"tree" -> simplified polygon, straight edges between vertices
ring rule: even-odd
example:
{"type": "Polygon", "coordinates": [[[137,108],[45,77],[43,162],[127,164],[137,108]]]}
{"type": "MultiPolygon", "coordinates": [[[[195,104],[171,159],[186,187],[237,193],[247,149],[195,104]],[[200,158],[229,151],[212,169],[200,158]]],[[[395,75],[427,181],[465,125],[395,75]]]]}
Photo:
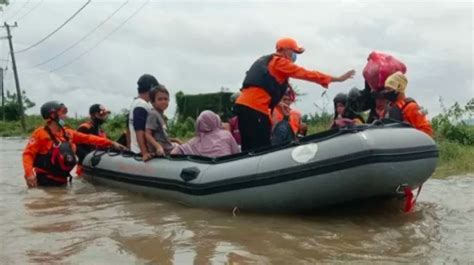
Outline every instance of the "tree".
{"type": "MultiPolygon", "coordinates": [[[[0,105],[0,117],[3,117],[3,114],[5,114],[5,119],[9,121],[16,121],[20,119],[20,109],[17,101],[17,97],[16,93],[11,93],[7,91],[5,99],[5,105],[3,109],[0,105]]],[[[26,95],[26,91],[22,91],[23,109],[25,111],[35,106],[36,104],[29,99],[26,95]]]]}
{"type": "Polygon", "coordinates": [[[7,6],[11,3],[10,2],[9,0],[0,0],[0,11],[3,11],[4,9],[4,7],[2,6],[7,6]]]}

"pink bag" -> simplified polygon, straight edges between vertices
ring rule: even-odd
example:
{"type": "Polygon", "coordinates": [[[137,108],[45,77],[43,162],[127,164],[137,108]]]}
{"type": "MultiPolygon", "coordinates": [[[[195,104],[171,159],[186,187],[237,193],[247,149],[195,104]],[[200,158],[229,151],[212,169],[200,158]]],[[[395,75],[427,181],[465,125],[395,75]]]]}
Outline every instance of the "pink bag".
{"type": "Polygon", "coordinates": [[[390,75],[400,70],[404,75],[407,71],[405,64],[400,61],[394,57],[390,55],[377,52],[373,52],[369,54],[368,61],[363,71],[363,75],[365,80],[369,85],[372,91],[379,91],[383,89],[385,81],[390,75]]]}

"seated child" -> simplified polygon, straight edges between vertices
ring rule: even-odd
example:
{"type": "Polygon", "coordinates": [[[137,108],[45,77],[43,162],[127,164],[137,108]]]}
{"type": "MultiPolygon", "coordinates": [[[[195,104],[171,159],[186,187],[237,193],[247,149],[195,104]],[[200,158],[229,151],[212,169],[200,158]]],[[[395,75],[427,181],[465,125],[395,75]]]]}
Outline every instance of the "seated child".
{"type": "Polygon", "coordinates": [[[169,92],[164,86],[160,85],[150,90],[150,101],[153,107],[153,108],[149,113],[147,117],[145,135],[148,151],[155,154],[160,156],[169,154],[173,149],[176,145],[169,137],[167,133],[167,127],[165,119],[164,112],[168,107],[169,103],[169,92]]]}
{"type": "Polygon", "coordinates": [[[341,128],[350,125],[362,124],[364,122],[363,118],[359,115],[355,114],[354,112],[349,109],[346,108],[347,99],[347,95],[344,93],[340,93],[335,96],[334,100],[334,105],[335,111],[334,120],[332,125],[331,128],[341,128]]]}

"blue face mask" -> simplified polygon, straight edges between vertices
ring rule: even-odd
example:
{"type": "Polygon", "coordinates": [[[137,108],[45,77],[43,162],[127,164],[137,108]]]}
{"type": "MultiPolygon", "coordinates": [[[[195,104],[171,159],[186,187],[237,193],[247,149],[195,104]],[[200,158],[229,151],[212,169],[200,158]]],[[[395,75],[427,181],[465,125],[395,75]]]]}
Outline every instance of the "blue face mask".
{"type": "Polygon", "coordinates": [[[292,59],[291,57],[292,62],[295,62],[297,58],[297,54],[294,52],[292,52],[292,59]]]}
{"type": "Polygon", "coordinates": [[[58,122],[58,126],[59,125],[62,127],[64,127],[65,123],[66,122],[62,119],[58,119],[57,124],[58,122]]]}

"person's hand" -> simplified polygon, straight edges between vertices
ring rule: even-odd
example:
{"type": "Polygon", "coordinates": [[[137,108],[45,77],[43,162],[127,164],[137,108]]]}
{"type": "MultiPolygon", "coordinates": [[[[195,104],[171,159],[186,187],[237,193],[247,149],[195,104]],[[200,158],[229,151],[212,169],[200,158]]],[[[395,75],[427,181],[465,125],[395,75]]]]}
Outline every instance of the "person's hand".
{"type": "Polygon", "coordinates": [[[354,77],[355,73],[355,70],[352,69],[334,80],[334,81],[343,82],[354,77]]]}
{"type": "Polygon", "coordinates": [[[155,144],[155,154],[158,156],[163,156],[165,153],[163,147],[161,145],[157,144],[156,146],[155,144]]]}
{"type": "Polygon", "coordinates": [[[291,110],[290,106],[285,103],[281,102],[280,101],[279,106],[280,106],[284,116],[289,116],[291,111],[291,110]]]}
{"type": "Polygon", "coordinates": [[[37,179],[38,178],[34,175],[30,176],[25,176],[25,178],[27,185],[29,188],[33,188],[38,186],[37,179]]]}
{"type": "Polygon", "coordinates": [[[142,159],[144,162],[145,162],[151,159],[153,156],[151,153],[145,152],[144,154],[143,152],[142,159]]]}
{"type": "Polygon", "coordinates": [[[124,146],[116,142],[112,142],[112,145],[111,145],[113,149],[119,150],[121,151],[128,150],[127,147],[124,146]]]}
{"type": "Polygon", "coordinates": [[[349,125],[353,125],[354,124],[354,120],[345,118],[339,118],[335,120],[335,124],[339,127],[345,127],[349,125]]]}
{"type": "Polygon", "coordinates": [[[182,145],[183,143],[180,139],[176,138],[173,138],[169,140],[173,143],[177,143],[178,145],[182,145]]]}

